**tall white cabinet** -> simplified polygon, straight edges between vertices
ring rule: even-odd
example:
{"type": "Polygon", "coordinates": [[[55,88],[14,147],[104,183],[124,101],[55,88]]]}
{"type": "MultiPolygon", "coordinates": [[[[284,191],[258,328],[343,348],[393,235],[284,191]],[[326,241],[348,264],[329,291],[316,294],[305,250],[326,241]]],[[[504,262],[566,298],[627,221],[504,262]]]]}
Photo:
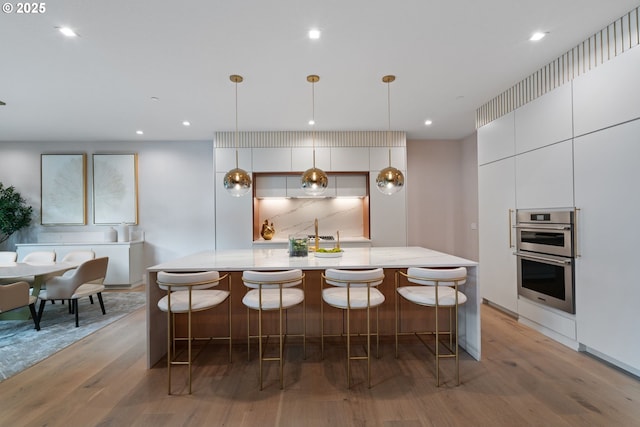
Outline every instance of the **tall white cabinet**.
{"type": "Polygon", "coordinates": [[[514,245],[512,229],[515,207],[515,167],[514,114],[510,113],[478,130],[478,154],[479,168],[478,172],[479,216],[479,260],[482,267],[480,279],[481,298],[512,312],[517,313],[516,263],[513,255],[514,245]]]}
{"type": "Polygon", "coordinates": [[[640,299],[640,288],[635,264],[638,260],[638,245],[640,234],[637,225],[640,203],[638,164],[640,160],[640,119],[576,138],[575,144],[575,192],[576,204],[580,209],[578,217],[579,249],[580,256],[576,261],[576,297],[578,332],[578,341],[589,350],[606,359],[610,358],[635,368],[636,373],[640,372],[640,331],[638,327],[638,303],[640,299]]]}

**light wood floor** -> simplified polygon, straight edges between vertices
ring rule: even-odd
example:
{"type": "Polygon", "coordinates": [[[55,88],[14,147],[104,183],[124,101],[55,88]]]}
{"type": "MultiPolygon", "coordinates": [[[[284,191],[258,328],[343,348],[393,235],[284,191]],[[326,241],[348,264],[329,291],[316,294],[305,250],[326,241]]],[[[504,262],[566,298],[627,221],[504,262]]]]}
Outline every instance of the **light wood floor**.
{"type": "MultiPolygon", "coordinates": [[[[443,374],[446,384],[435,388],[433,358],[416,339],[406,338],[402,342],[400,359],[393,358],[393,344],[389,340],[382,345],[382,359],[372,361],[373,388],[366,388],[364,364],[355,362],[353,371],[354,385],[350,391],[346,389],[344,350],[338,343],[328,346],[324,361],[320,360],[318,342],[311,342],[306,361],[302,357],[301,347],[292,339],[287,350],[285,370],[285,391],[279,390],[276,364],[268,365],[264,391],[258,391],[256,359],[247,362],[245,345],[234,347],[234,362],[228,365],[224,344],[212,344],[197,358],[192,395],[167,396],[166,391],[166,368],[162,364],[151,370],[145,369],[145,311],[141,309],[0,384],[0,426],[326,426],[385,426],[392,427],[439,426],[640,426],[640,381],[583,354],[575,352],[546,338],[490,307],[482,306],[482,362],[477,362],[465,354],[461,362],[462,385],[454,387],[451,363],[444,362],[443,374]]],[[[185,392],[185,369],[179,367],[173,380],[177,391],[185,392]]]]}

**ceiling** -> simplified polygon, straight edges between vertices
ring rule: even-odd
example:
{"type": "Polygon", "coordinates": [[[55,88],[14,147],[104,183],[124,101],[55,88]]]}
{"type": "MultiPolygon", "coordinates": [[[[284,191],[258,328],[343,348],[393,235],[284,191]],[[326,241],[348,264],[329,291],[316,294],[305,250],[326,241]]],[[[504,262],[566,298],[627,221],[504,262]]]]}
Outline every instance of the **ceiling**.
{"type": "Polygon", "coordinates": [[[238,86],[238,127],[243,131],[307,130],[312,113],[311,85],[305,76],[318,73],[320,81],[314,85],[316,130],[387,130],[387,85],[381,81],[383,74],[394,74],[398,78],[390,85],[391,129],[406,131],[409,139],[461,139],[473,133],[475,109],[640,4],[638,0],[457,0],[402,0],[395,2],[376,0],[225,0],[160,1],[156,0],[61,0],[47,2],[44,14],[0,14],[0,102],[0,141],[61,141],[212,140],[214,132],[235,130],[235,88],[228,75],[239,74],[245,78],[238,86]],[[73,28],[80,37],[66,38],[55,29],[64,25],[73,28]],[[313,26],[323,31],[320,40],[309,40],[306,34],[313,26]],[[527,40],[535,30],[549,33],[538,43],[527,40]],[[433,120],[432,126],[424,126],[425,118],[433,120]],[[183,119],[192,122],[188,128],[182,125],[183,119]]]}

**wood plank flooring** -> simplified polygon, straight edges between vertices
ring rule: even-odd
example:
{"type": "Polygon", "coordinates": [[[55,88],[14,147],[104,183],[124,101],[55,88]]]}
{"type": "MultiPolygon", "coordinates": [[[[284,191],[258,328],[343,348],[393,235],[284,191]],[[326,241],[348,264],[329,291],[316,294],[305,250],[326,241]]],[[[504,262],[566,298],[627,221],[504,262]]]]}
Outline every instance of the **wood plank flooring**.
{"type": "MultiPolygon", "coordinates": [[[[339,341],[326,344],[325,360],[320,360],[319,342],[311,340],[304,361],[300,342],[293,339],[288,343],[285,368],[285,390],[279,390],[277,363],[266,364],[265,390],[258,391],[256,350],[252,352],[252,360],[247,362],[246,345],[234,346],[233,363],[228,365],[226,347],[221,343],[211,343],[200,355],[194,368],[193,395],[166,395],[166,368],[162,363],[150,370],[145,369],[145,311],[141,309],[0,384],[0,426],[354,426],[412,427],[417,426],[640,426],[640,381],[584,354],[575,352],[539,334],[489,306],[482,306],[482,361],[477,362],[464,353],[461,362],[461,385],[455,388],[452,362],[443,361],[443,386],[435,388],[433,356],[414,338],[406,337],[401,342],[401,356],[395,360],[392,340],[382,341],[381,358],[372,360],[372,389],[366,387],[366,364],[356,362],[353,366],[353,388],[347,391],[345,350],[339,341]]],[[[179,367],[174,370],[174,392],[186,393],[186,368],[179,367]]]]}

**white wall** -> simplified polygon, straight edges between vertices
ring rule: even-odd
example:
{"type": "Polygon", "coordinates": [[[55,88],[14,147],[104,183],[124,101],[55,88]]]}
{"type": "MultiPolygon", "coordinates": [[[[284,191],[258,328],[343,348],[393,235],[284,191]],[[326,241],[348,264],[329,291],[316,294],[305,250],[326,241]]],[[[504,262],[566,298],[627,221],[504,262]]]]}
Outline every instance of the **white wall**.
{"type": "Polygon", "coordinates": [[[477,230],[471,230],[471,224],[477,224],[477,169],[476,134],[462,141],[435,141],[411,140],[407,142],[407,168],[412,182],[412,186],[407,186],[408,212],[408,245],[413,246],[422,246],[474,260],[478,260],[478,245],[477,230]]]}
{"type": "Polygon", "coordinates": [[[138,153],[139,193],[139,229],[145,231],[145,267],[200,250],[213,249],[215,238],[214,218],[213,145],[211,141],[191,142],[88,142],[84,143],[62,142],[0,142],[0,181],[6,186],[14,186],[34,209],[33,224],[30,229],[19,232],[3,244],[3,249],[13,250],[16,242],[36,242],[38,233],[48,231],[102,231],[107,227],[93,225],[91,154],[96,153],[138,153]],[[87,153],[87,212],[88,226],[40,226],[40,157],[41,153],[87,153]]]}

